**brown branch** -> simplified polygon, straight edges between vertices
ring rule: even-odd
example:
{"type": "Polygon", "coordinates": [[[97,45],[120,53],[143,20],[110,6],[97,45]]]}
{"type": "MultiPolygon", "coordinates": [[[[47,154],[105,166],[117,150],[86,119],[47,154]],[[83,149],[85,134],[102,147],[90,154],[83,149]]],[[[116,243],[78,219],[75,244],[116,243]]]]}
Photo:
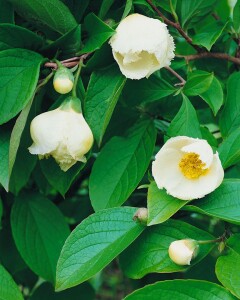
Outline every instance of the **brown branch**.
{"type": "Polygon", "coordinates": [[[171,26],[175,28],[190,45],[198,52],[202,52],[202,48],[198,46],[193,44],[192,40],[183,29],[179,23],[178,22],[174,22],[165,17],[157,7],[153,4],[151,0],[146,0],[148,3],[152,8],[163,20],[166,24],[171,26]]]}
{"type": "MultiPolygon", "coordinates": [[[[74,57],[61,61],[59,62],[64,66],[70,68],[74,67],[74,66],[78,65],[80,60],[84,61],[84,60],[88,58],[91,53],[87,53],[80,56],[74,57]]],[[[53,62],[46,62],[44,65],[45,67],[54,69],[56,70],[58,68],[57,63],[53,62]]]]}
{"type": "Polygon", "coordinates": [[[176,77],[180,80],[180,83],[175,84],[175,86],[184,86],[186,82],[178,73],[168,66],[166,66],[165,69],[166,69],[170,72],[176,77]]]}
{"type": "Polygon", "coordinates": [[[187,62],[193,60],[195,60],[205,58],[214,58],[218,59],[227,60],[234,63],[238,65],[240,65],[240,58],[237,58],[229,55],[225,53],[220,53],[202,52],[204,53],[200,53],[191,55],[176,55],[177,57],[184,58],[187,62]]]}

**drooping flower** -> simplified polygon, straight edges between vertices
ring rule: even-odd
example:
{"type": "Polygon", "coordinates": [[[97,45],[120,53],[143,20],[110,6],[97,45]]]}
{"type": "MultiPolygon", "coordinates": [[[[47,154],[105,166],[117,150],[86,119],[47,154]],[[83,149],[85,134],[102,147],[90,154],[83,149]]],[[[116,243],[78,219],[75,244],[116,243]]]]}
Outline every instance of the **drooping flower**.
{"type": "Polygon", "coordinates": [[[80,110],[80,100],[75,97],[68,97],[60,107],[54,110],[43,113],[35,117],[31,122],[30,131],[33,143],[29,148],[30,153],[39,155],[40,158],[52,156],[60,166],[63,171],[66,171],[78,161],[86,162],[85,154],[90,150],[93,144],[93,135],[80,110]]]}
{"type": "Polygon", "coordinates": [[[168,250],[169,256],[173,262],[179,265],[190,265],[191,260],[197,256],[199,246],[197,242],[197,241],[190,239],[184,239],[182,240],[178,240],[171,243],[168,250]]]}
{"type": "Polygon", "coordinates": [[[152,173],[157,185],[159,189],[165,188],[168,194],[183,200],[189,200],[201,198],[215,190],[221,183],[224,177],[224,173],[218,153],[214,154],[212,149],[206,140],[187,137],[183,136],[170,138],[156,155],[155,160],[152,165],[152,173]]]}
{"type": "Polygon", "coordinates": [[[64,67],[60,67],[56,72],[54,76],[53,83],[54,88],[58,93],[63,94],[69,93],[72,90],[74,82],[74,77],[71,71],[68,69],[64,67]]]}
{"type": "Polygon", "coordinates": [[[174,42],[172,37],[169,33],[165,24],[160,21],[161,20],[151,18],[138,14],[132,14],[122,20],[116,29],[115,35],[111,38],[109,42],[112,48],[113,55],[118,64],[121,71],[127,78],[134,79],[140,79],[146,77],[148,78],[152,73],[161,68],[170,65],[170,61],[174,58],[174,42]]]}

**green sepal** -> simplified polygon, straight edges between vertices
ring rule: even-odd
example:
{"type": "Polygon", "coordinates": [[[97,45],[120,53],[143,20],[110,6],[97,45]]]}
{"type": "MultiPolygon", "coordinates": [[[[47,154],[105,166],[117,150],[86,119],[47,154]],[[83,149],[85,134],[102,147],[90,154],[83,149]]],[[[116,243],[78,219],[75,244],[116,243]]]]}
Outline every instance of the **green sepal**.
{"type": "Polygon", "coordinates": [[[59,108],[62,110],[66,111],[73,110],[78,113],[82,113],[82,110],[81,103],[80,99],[74,96],[70,96],[66,98],[59,108]]]}

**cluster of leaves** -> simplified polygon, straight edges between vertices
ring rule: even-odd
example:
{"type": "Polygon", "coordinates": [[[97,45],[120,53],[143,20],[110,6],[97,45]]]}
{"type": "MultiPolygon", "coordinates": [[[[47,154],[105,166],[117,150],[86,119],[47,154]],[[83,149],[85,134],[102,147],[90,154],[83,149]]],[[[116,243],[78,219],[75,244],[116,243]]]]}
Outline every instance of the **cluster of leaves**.
{"type": "Polygon", "coordinates": [[[238,100],[240,89],[239,57],[240,19],[240,0],[232,10],[226,0],[156,0],[152,2],[162,14],[180,26],[183,31],[188,33],[190,40],[185,40],[175,26],[168,26],[176,45],[176,57],[170,66],[186,80],[185,86],[174,86],[179,80],[165,69],[161,69],[149,78],[138,81],[125,80],[113,58],[108,41],[120,20],[134,11],[157,19],[156,10],[145,0],[114,1],[110,0],[94,1],[56,0],[0,0],[0,190],[1,194],[0,203],[0,298],[4,300],[71,299],[93,300],[100,284],[99,274],[113,259],[119,256],[119,265],[125,276],[136,280],[135,287],[146,286],[126,296],[125,300],[170,299],[240,299],[239,275],[240,263],[240,104],[238,100]],[[59,105],[65,98],[54,91],[50,80],[52,72],[45,63],[57,57],[61,61],[91,52],[77,84],[77,93],[82,102],[84,115],[94,134],[95,144],[86,164],[78,163],[64,174],[52,159],[38,161],[37,157],[30,154],[27,149],[31,144],[29,125],[34,116],[59,105]],[[225,180],[217,190],[202,199],[190,202],[178,200],[158,189],[147,171],[151,169],[151,160],[167,138],[181,135],[206,139],[214,150],[218,151],[225,171],[225,180]],[[211,244],[202,245],[199,254],[190,267],[176,265],[168,258],[168,247],[172,241],[184,238],[207,240],[224,234],[224,249],[221,253],[211,244]],[[132,219],[138,207],[147,207],[149,216],[147,227],[132,219]],[[222,54],[214,57],[213,53],[222,54]],[[136,188],[143,184],[143,189],[136,188]]]}

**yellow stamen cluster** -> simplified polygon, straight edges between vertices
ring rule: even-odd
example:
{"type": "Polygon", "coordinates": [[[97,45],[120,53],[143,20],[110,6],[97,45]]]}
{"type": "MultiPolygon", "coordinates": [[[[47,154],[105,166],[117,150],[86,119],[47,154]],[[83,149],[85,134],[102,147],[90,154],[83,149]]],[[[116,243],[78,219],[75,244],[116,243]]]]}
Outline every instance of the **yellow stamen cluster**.
{"type": "Polygon", "coordinates": [[[204,168],[206,164],[201,161],[198,154],[194,153],[190,152],[192,153],[187,153],[184,155],[179,163],[179,167],[184,176],[189,179],[196,179],[203,175],[207,175],[206,174],[208,171],[208,169],[204,168]]]}

